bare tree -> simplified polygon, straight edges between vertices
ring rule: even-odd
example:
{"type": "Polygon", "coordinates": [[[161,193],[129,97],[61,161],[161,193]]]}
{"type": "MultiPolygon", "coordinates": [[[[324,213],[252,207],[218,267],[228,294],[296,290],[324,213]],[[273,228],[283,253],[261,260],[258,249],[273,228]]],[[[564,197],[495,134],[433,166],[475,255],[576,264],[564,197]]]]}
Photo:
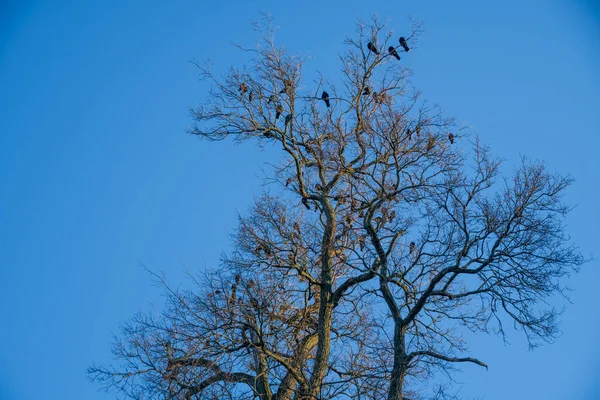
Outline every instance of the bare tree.
{"type": "Polygon", "coordinates": [[[490,150],[420,98],[409,82],[410,72],[401,61],[417,42],[421,27],[414,22],[410,33],[400,40],[374,17],[368,24],[358,23],[357,37],[346,39],[347,51],[340,57],[342,73],[335,87],[325,79],[306,83],[302,76],[305,61],[274,45],[274,32],[269,18],[255,26],[262,39],[255,49],[240,48],[252,55],[246,68],[230,70],[224,77],[214,76],[210,69],[198,66],[213,87],[203,105],[192,111],[197,124],[191,133],[209,140],[257,141],[261,146],[280,147],[284,159],[265,180],[277,194],[259,197],[247,216],[242,216],[234,241],[234,252],[224,259],[221,269],[203,276],[194,290],[180,291],[168,289],[168,306],[160,316],[138,315],[124,330],[122,338],[116,338],[114,352],[122,364],[114,368],[92,367],[90,376],[134,398],[339,399],[415,399],[425,395],[419,384],[441,370],[450,373],[456,363],[472,363],[488,368],[484,361],[469,356],[461,331],[503,332],[507,320],[523,331],[532,346],[556,337],[558,311],[546,302],[551,295],[563,293],[562,278],[585,261],[565,235],[563,219],[569,209],[560,199],[572,179],[549,173],[542,164],[524,159],[512,174],[501,174],[501,163],[491,155],[490,150]]]}

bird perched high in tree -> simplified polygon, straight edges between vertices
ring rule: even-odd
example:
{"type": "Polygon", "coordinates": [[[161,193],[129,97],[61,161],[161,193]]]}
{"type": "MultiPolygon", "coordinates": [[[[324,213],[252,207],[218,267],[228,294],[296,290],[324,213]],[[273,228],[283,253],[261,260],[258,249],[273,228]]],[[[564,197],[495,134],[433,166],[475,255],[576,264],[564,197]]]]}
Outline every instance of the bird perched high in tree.
{"type": "Polygon", "coordinates": [[[331,107],[330,106],[330,99],[329,94],[325,91],[323,91],[321,97],[321,98],[325,103],[327,108],[331,107]]]}
{"type": "Polygon", "coordinates": [[[368,50],[369,50],[374,53],[374,54],[379,55],[379,52],[377,48],[373,43],[374,42],[368,42],[367,46],[368,50]]]}
{"type": "Polygon", "coordinates": [[[404,37],[400,37],[399,42],[400,44],[403,48],[405,52],[409,52],[409,47],[408,47],[406,39],[404,37]]]}
{"type": "Polygon", "coordinates": [[[393,46],[389,46],[388,50],[389,54],[393,56],[398,60],[400,60],[401,59],[397,51],[393,46]]]}

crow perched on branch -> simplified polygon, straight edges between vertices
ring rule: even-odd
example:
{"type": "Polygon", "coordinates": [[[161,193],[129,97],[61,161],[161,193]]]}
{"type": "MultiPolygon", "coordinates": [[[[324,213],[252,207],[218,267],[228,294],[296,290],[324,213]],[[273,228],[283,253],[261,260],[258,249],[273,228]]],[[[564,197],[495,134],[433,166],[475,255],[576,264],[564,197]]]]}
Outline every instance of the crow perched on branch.
{"type": "Polygon", "coordinates": [[[410,50],[408,46],[405,38],[404,37],[400,37],[399,42],[400,44],[406,52],[410,52],[408,51],[410,50]]]}
{"type": "Polygon", "coordinates": [[[367,47],[370,51],[377,55],[379,55],[379,53],[376,47],[372,42],[368,42],[367,47]]]}
{"type": "Polygon", "coordinates": [[[398,53],[394,47],[393,46],[389,46],[388,50],[390,54],[396,58],[398,60],[400,60],[401,59],[398,53]]]}
{"type": "Polygon", "coordinates": [[[327,108],[331,107],[330,106],[330,99],[329,94],[325,91],[323,91],[322,94],[321,98],[325,103],[327,108]]]}

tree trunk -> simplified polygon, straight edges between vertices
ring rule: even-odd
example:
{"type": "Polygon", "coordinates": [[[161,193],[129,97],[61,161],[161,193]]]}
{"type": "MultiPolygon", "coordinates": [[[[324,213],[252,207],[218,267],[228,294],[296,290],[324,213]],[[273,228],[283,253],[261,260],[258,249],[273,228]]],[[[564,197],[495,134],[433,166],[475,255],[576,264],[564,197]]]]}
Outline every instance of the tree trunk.
{"type": "Polygon", "coordinates": [[[392,371],[389,391],[388,396],[388,400],[403,400],[403,389],[404,379],[407,372],[408,365],[407,361],[405,343],[405,330],[403,326],[397,323],[394,332],[394,362],[392,371]]]}
{"type": "Polygon", "coordinates": [[[326,374],[330,352],[330,341],[332,318],[332,307],[331,303],[332,285],[332,259],[334,238],[336,230],[336,221],[333,209],[327,200],[324,200],[324,207],[327,219],[322,241],[321,253],[321,279],[320,300],[318,324],[318,344],[314,367],[311,376],[309,384],[310,394],[314,399],[320,399],[322,383],[326,374]]]}

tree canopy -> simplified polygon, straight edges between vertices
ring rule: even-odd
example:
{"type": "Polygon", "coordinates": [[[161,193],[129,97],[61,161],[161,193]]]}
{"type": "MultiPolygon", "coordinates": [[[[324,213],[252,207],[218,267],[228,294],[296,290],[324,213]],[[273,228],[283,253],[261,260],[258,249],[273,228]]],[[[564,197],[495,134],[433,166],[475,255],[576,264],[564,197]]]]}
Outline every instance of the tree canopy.
{"type": "Polygon", "coordinates": [[[359,22],[355,36],[346,39],[335,86],[323,77],[315,82],[305,80],[305,60],[276,45],[269,18],[254,25],[261,38],[254,49],[239,48],[251,55],[246,65],[230,69],[226,76],[217,76],[208,68],[198,66],[213,88],[192,114],[196,124],[191,133],[207,140],[251,141],[282,151],[282,162],[274,167],[266,182],[271,191],[256,198],[247,215],[240,215],[232,252],[223,258],[222,266],[198,276],[194,290],[174,290],[165,285],[168,300],[161,315],[139,314],[126,325],[112,348],[118,361],[114,367],[90,367],[90,377],[132,398],[304,400],[313,399],[413,399],[446,395],[427,393],[422,385],[440,371],[451,372],[455,363],[471,363],[487,368],[485,361],[469,355],[464,330],[503,333],[508,321],[523,332],[532,346],[557,336],[559,311],[547,300],[564,290],[564,278],[585,261],[566,235],[564,219],[570,208],[561,199],[572,178],[550,173],[544,164],[524,158],[509,175],[501,171],[501,163],[476,136],[424,101],[410,82],[410,71],[403,62],[415,51],[421,28],[417,22],[401,39],[375,17],[367,23],[359,22]]]}

